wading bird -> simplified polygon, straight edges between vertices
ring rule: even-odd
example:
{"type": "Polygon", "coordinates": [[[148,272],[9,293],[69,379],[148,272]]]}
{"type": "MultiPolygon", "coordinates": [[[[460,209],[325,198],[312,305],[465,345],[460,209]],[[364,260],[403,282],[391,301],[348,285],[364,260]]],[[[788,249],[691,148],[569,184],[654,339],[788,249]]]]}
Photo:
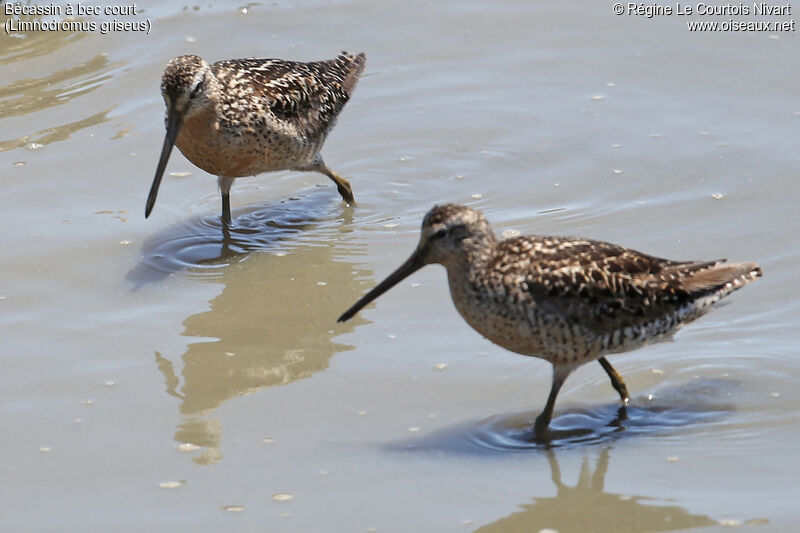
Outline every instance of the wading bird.
{"type": "Polygon", "coordinates": [[[500,241],[495,236],[487,220],[477,210],[457,205],[440,205],[428,212],[423,221],[419,246],[406,262],[341,315],[339,322],[348,320],[366,305],[426,264],[438,263],[446,267],[452,299],[456,308],[469,325],[495,344],[517,353],[545,359],[553,365],[552,385],[545,408],[535,421],[536,437],[546,436],[558,392],[571,372],[584,363],[598,360],[625,405],[629,399],[628,389],[622,377],[605,358],[607,354],[629,351],[661,338],[709,311],[715,303],[733,291],[761,276],[761,268],[753,262],[728,263],[724,260],[679,262],[651,256],[613,244],[585,239],[553,236],[522,236],[500,241]]]}
{"type": "Polygon", "coordinates": [[[335,60],[304,63],[275,59],[240,59],[221,61],[210,65],[197,55],[186,55],[170,60],[162,76],[161,91],[166,103],[166,135],[152,186],[147,200],[145,216],[151,213],[173,144],[195,165],[217,177],[222,199],[222,221],[230,224],[230,187],[235,178],[280,170],[318,171],[334,181],[344,201],[353,205],[354,199],[350,184],[326,165],[319,152],[338,115],[349,99],[365,66],[365,54],[354,55],[342,52],[335,60]]]}

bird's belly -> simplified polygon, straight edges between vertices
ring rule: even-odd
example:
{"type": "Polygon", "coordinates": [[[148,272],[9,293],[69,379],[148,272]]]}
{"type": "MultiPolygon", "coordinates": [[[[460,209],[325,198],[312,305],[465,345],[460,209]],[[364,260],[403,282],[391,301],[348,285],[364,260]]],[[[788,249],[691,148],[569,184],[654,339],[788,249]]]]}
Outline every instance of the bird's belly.
{"type": "Polygon", "coordinates": [[[485,337],[499,346],[520,354],[542,358],[556,364],[581,363],[598,358],[605,353],[602,337],[577,324],[572,323],[560,317],[543,313],[531,305],[526,309],[515,309],[499,304],[485,306],[483,313],[472,306],[455,305],[468,324],[485,337]]]}
{"type": "Polygon", "coordinates": [[[545,347],[540,330],[535,323],[514,316],[501,306],[486,305],[479,307],[463,305],[456,302],[456,308],[468,324],[479,333],[492,342],[506,349],[520,354],[550,359],[545,347]]]}
{"type": "Polygon", "coordinates": [[[460,314],[471,327],[497,345],[520,354],[542,358],[554,364],[580,364],[597,359],[606,354],[630,351],[667,338],[685,322],[679,314],[674,319],[656,320],[633,327],[618,328],[607,331],[596,331],[576,321],[540,310],[531,302],[516,305],[504,299],[490,300],[479,298],[461,297],[453,299],[460,314]]]}
{"type": "Polygon", "coordinates": [[[660,339],[675,328],[678,324],[649,323],[637,328],[623,328],[606,331],[597,331],[571,318],[547,312],[528,299],[515,300],[507,294],[493,294],[484,287],[471,288],[469,283],[451,283],[451,294],[457,310],[470,326],[492,342],[506,349],[520,354],[542,358],[556,364],[581,364],[598,358],[608,353],[627,351],[660,339]]]}
{"type": "Polygon", "coordinates": [[[563,325],[540,314],[538,309],[528,303],[516,302],[507,295],[494,295],[484,287],[473,287],[462,281],[450,280],[451,295],[456,308],[467,323],[487,339],[504,348],[520,354],[538,357],[554,362],[562,356],[564,352],[569,352],[581,341],[563,331],[563,325]]]}
{"type": "Polygon", "coordinates": [[[221,127],[218,122],[202,116],[194,116],[187,119],[176,140],[176,145],[187,159],[200,168],[214,175],[230,177],[238,177],[251,176],[264,172],[307,167],[313,160],[319,149],[318,143],[308,142],[267,128],[236,131],[221,127]]]}

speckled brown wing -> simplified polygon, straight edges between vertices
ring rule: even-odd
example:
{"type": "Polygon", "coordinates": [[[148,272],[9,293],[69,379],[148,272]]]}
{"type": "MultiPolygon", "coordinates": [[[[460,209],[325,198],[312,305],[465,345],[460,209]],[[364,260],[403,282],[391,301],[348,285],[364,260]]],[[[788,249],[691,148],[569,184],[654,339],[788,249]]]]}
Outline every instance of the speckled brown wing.
{"type": "Polygon", "coordinates": [[[328,131],[333,124],[337,116],[349,99],[367,60],[364,54],[354,55],[344,52],[335,59],[308,63],[288,61],[279,59],[243,59],[217,62],[212,67],[213,72],[226,87],[239,87],[238,91],[229,90],[232,99],[236,98],[257,100],[259,105],[250,108],[268,108],[275,119],[285,122],[302,132],[307,138],[314,139],[328,131]],[[241,76],[241,71],[246,71],[248,76],[241,76]]]}
{"type": "Polygon", "coordinates": [[[705,262],[677,262],[655,257],[609,243],[562,237],[524,237],[501,242],[492,268],[501,272],[508,269],[541,310],[563,317],[572,323],[579,323],[599,333],[606,333],[622,328],[635,327],[654,320],[665,319],[682,307],[703,296],[725,290],[725,285],[757,268],[751,264],[723,265],[724,259],[705,262]]]}

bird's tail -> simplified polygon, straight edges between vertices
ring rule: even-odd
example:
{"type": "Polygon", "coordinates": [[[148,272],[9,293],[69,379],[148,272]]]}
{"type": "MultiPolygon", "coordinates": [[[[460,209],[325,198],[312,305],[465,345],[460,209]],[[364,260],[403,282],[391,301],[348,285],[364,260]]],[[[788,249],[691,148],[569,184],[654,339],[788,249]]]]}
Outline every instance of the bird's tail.
{"type": "Polygon", "coordinates": [[[762,270],[758,264],[751,262],[730,263],[718,262],[712,266],[698,270],[683,280],[683,288],[691,294],[716,293],[722,292],[721,297],[753,281],[762,276],[762,270]]]}
{"type": "Polygon", "coordinates": [[[347,53],[346,51],[342,51],[336,60],[343,68],[345,75],[341,85],[350,97],[366,65],[366,56],[363,52],[356,55],[347,53]]]}

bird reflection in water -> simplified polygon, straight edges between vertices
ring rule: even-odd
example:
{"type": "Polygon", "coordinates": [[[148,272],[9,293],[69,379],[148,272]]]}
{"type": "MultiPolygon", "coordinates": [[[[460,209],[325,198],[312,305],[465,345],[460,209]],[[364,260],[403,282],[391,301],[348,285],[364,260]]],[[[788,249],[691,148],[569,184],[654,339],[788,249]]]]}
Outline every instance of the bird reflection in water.
{"type": "Polygon", "coordinates": [[[600,452],[592,473],[588,457],[583,458],[576,486],[568,486],[562,480],[561,470],[554,450],[548,450],[547,457],[553,482],[556,488],[556,496],[534,498],[533,503],[520,505],[521,510],[476,530],[483,533],[497,532],[554,530],[563,533],[592,531],[617,533],[647,531],[674,531],[719,524],[707,515],[693,514],[677,505],[664,505],[663,501],[653,498],[615,493],[605,491],[605,479],[610,463],[609,454],[611,447],[606,447],[600,452]]]}
{"type": "MultiPolygon", "coordinates": [[[[331,328],[338,304],[363,292],[362,283],[371,273],[341,259],[358,254],[350,247],[348,239],[337,234],[348,224],[340,220],[332,222],[303,222],[304,231],[284,236],[274,253],[251,253],[234,268],[219,268],[213,281],[222,285],[222,292],[210,301],[207,310],[185,318],[183,336],[191,339],[184,353],[177,358],[157,351],[155,357],[168,394],[180,400],[179,409],[183,418],[174,438],[189,452],[195,445],[203,450],[194,460],[201,464],[221,461],[220,445],[223,433],[223,422],[211,414],[225,401],[271,387],[289,384],[327,369],[332,355],[352,347],[332,341],[333,337],[352,330],[357,324],[331,328]]],[[[190,268],[189,272],[203,270],[203,266],[190,268]]]]}

